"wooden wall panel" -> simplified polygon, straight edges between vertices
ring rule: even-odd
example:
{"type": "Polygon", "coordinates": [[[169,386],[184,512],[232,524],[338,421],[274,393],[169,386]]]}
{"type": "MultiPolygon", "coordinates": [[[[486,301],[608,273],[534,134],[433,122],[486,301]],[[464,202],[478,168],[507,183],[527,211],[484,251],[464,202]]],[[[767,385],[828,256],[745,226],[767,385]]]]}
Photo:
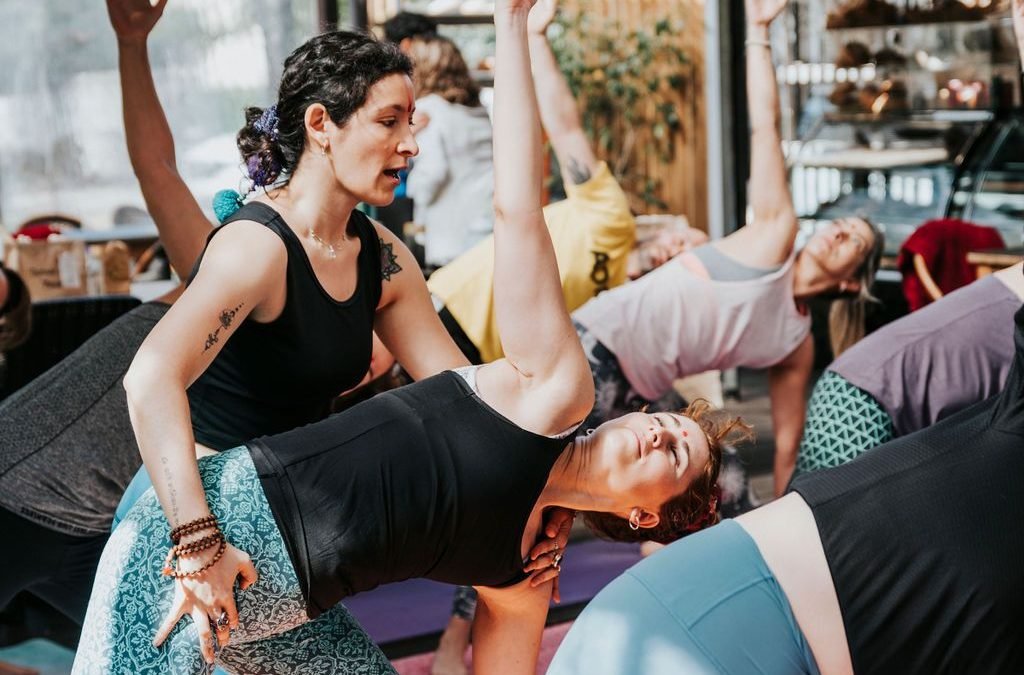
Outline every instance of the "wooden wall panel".
{"type": "MultiPolygon", "coordinates": [[[[652,26],[655,21],[667,17],[682,21],[685,28],[679,36],[679,46],[684,48],[690,61],[686,74],[691,83],[676,102],[681,120],[681,128],[675,139],[676,149],[674,161],[664,165],[655,154],[643,150],[644,143],[638,142],[639,155],[636,159],[636,168],[661,181],[658,197],[668,205],[667,212],[686,215],[692,225],[707,231],[707,157],[704,95],[704,0],[562,0],[563,11],[575,13],[581,9],[616,20],[626,29],[642,26],[652,26]]],[[[650,212],[639,198],[631,197],[637,212],[650,212]]],[[[634,130],[641,142],[649,129],[634,130]]],[[[616,133],[624,133],[624,129],[616,129],[616,133]]]]}

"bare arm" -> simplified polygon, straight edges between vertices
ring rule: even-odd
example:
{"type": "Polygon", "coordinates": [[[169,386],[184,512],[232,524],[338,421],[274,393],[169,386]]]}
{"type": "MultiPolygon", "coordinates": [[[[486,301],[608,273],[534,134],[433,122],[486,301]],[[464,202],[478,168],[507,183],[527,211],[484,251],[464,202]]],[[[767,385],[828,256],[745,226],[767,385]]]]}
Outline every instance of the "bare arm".
{"type": "Polygon", "coordinates": [[[769,25],[785,6],[785,0],[747,0],[746,82],[751,132],[751,148],[749,198],[754,221],[716,245],[741,261],[755,267],[766,268],[782,264],[792,251],[798,227],[788,183],[786,166],[781,144],[778,90],[769,42],[769,25]]]}
{"type": "Polygon", "coordinates": [[[598,163],[583,128],[577,104],[560,70],[546,37],[546,31],[557,11],[557,0],[539,0],[529,15],[529,50],[533,68],[534,86],[537,98],[545,103],[540,108],[541,121],[564,173],[575,184],[581,184],[590,179],[598,163]]]}
{"type": "MultiPolygon", "coordinates": [[[[204,372],[247,315],[262,316],[269,301],[283,307],[285,291],[280,281],[285,272],[286,252],[274,234],[256,223],[234,223],[212,241],[196,279],[145,339],[124,379],[129,411],[142,457],[171,528],[210,514],[198,470],[186,389],[204,372]]],[[[201,650],[209,663],[214,659],[209,641],[210,621],[226,610],[233,624],[238,624],[232,585],[239,574],[243,574],[243,588],[256,579],[248,555],[229,544],[222,560],[197,579],[178,579],[175,600],[153,643],[159,646],[184,614],[190,614],[197,627],[201,650]]],[[[185,557],[178,564],[200,566],[205,560],[185,557]]],[[[224,644],[230,634],[217,632],[224,644]]]]}
{"type": "Polygon", "coordinates": [[[814,353],[812,336],[808,336],[784,361],[769,369],[769,390],[771,405],[771,413],[775,439],[774,476],[774,493],[776,497],[781,496],[792,476],[804,427],[806,411],[806,392],[813,364],[814,353]]]}
{"type": "Polygon", "coordinates": [[[118,40],[118,55],[124,123],[129,155],[149,212],[153,218],[172,266],[182,276],[188,274],[203,248],[211,226],[194,197],[177,172],[173,138],[156,91],[148,58],[147,41],[149,33],[162,13],[167,0],[160,0],[151,8],[147,0],[107,0],[108,12],[118,40]]]}
{"type": "Polygon", "coordinates": [[[529,2],[508,0],[495,14],[497,42],[495,106],[495,246],[494,303],[497,325],[507,359],[522,377],[536,384],[564,377],[565,385],[572,388],[583,371],[590,381],[589,370],[567,312],[554,252],[541,209],[541,135],[527,46],[526,24],[529,2]]]}
{"type": "Polygon", "coordinates": [[[416,381],[434,375],[444,370],[469,365],[468,361],[448,334],[434,308],[422,274],[413,256],[397,237],[381,225],[376,225],[382,251],[383,293],[375,320],[375,331],[386,349],[375,354],[375,358],[397,360],[416,381]]]}
{"type": "Polygon", "coordinates": [[[534,675],[551,594],[551,582],[532,588],[528,580],[509,588],[499,589],[478,587],[479,599],[473,627],[474,661],[475,671],[483,673],[501,673],[505,675],[534,675]]]}

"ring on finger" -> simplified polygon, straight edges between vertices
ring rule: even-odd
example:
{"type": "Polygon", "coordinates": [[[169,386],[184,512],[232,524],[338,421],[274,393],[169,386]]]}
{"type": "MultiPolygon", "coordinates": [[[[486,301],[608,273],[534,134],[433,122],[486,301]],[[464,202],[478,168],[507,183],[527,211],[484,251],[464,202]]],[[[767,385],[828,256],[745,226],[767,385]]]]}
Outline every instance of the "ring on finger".
{"type": "Polygon", "coordinates": [[[230,621],[228,615],[226,611],[222,610],[215,622],[216,629],[219,631],[230,630],[230,621]]]}
{"type": "Polygon", "coordinates": [[[556,553],[553,558],[552,566],[555,570],[560,571],[560,567],[562,559],[564,554],[560,553],[556,553]]]}

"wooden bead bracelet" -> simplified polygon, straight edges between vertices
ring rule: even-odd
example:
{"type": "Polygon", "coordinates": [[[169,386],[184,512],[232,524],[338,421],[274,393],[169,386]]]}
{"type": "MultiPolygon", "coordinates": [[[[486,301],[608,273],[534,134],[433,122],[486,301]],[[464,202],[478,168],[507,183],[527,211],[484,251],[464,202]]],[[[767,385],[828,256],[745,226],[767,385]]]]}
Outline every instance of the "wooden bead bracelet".
{"type": "Polygon", "coordinates": [[[178,544],[183,536],[184,536],[208,529],[219,529],[216,517],[212,514],[180,525],[172,529],[170,533],[170,538],[173,544],[178,544]]]}
{"type": "Polygon", "coordinates": [[[201,567],[191,571],[185,572],[179,570],[171,564],[171,560],[174,550],[169,554],[162,571],[165,576],[170,576],[178,579],[198,577],[214,566],[220,559],[226,550],[226,542],[221,534],[218,531],[219,545],[217,551],[211,559],[201,567]]]}

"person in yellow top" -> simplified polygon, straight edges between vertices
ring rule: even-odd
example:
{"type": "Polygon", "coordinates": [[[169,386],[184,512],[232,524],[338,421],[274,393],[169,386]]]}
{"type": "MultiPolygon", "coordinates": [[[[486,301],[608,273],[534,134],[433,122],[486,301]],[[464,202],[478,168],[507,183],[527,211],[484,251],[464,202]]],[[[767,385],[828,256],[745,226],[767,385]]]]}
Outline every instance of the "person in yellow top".
{"type": "MultiPolygon", "coordinates": [[[[536,6],[530,16],[530,52],[542,123],[561,167],[568,199],[548,205],[544,211],[558,263],[565,302],[570,312],[602,291],[621,284],[627,279],[627,258],[634,245],[636,227],[626,196],[605,163],[595,157],[583,128],[576,103],[558,67],[545,35],[557,7],[555,0],[545,0],[536,6]]],[[[490,362],[503,356],[495,320],[492,295],[494,256],[494,241],[488,237],[434,273],[427,282],[444,323],[472,360],[490,362]]]]}

